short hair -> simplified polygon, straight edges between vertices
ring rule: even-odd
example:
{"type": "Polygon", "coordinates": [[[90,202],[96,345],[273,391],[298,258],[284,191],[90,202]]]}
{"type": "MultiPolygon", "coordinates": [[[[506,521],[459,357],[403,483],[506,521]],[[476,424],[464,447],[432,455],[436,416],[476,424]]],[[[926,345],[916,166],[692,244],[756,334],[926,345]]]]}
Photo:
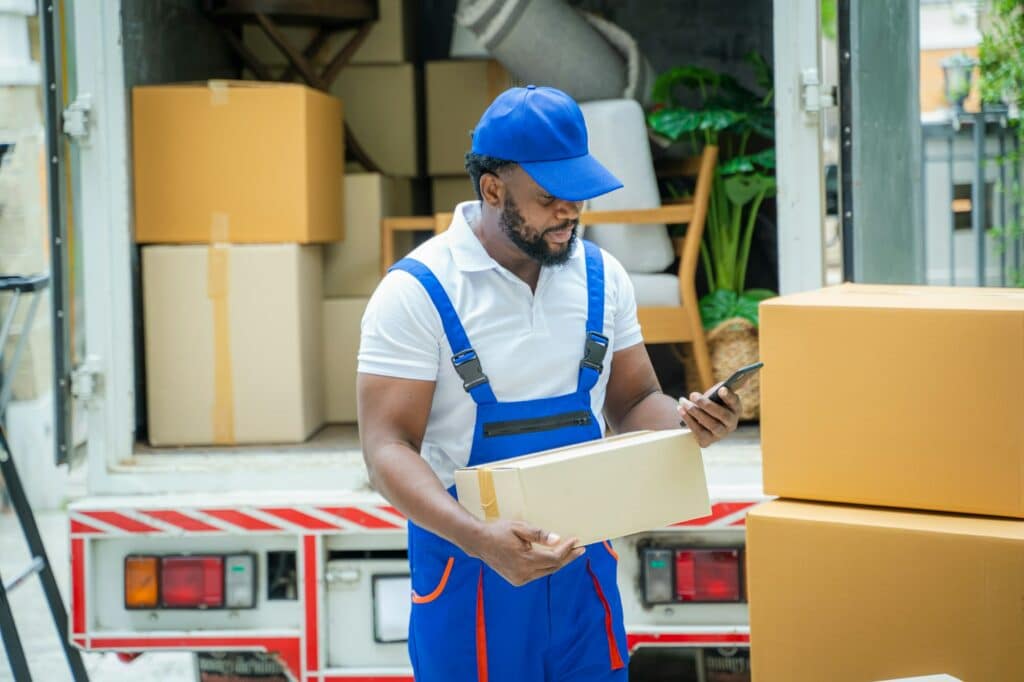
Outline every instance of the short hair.
{"type": "Polygon", "coordinates": [[[493,174],[497,174],[500,170],[517,165],[515,162],[475,153],[471,151],[466,153],[465,158],[465,167],[469,175],[478,199],[482,200],[482,195],[480,187],[480,180],[483,175],[488,173],[493,174]]]}

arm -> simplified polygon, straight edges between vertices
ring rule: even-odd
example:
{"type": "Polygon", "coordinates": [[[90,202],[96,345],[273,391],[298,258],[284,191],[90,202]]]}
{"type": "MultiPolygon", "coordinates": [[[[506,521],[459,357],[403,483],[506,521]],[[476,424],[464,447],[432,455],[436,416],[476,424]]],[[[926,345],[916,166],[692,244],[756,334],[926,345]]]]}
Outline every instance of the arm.
{"type": "Polygon", "coordinates": [[[371,483],[392,504],[415,523],[449,540],[471,555],[479,557],[514,585],[520,585],[553,572],[582,554],[582,548],[575,548],[576,538],[561,540],[555,535],[521,522],[503,521],[484,523],[475,518],[452,498],[419,453],[429,414],[435,386],[434,382],[359,373],[357,385],[360,436],[371,483]]]}
{"type": "Polygon", "coordinates": [[[736,429],[740,404],[737,396],[723,387],[718,389],[727,406],[723,407],[714,403],[705,395],[693,393],[689,400],[682,398],[677,402],[662,392],[644,344],[639,343],[614,352],[604,408],[606,418],[613,432],[622,433],[639,430],[665,430],[679,427],[681,419],[695,435],[702,448],[710,445],[736,429]]]}

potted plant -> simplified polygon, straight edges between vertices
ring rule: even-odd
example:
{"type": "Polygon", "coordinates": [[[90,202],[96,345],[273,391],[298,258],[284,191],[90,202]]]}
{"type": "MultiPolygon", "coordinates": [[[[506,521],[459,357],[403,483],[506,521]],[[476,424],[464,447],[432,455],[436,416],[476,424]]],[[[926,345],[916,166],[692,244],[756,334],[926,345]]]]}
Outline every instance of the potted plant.
{"type": "MultiPolygon", "coordinates": [[[[677,67],[662,74],[654,84],[652,99],[655,105],[646,118],[653,137],[669,143],[688,140],[694,148],[709,144],[719,146],[719,163],[712,189],[701,252],[708,292],[700,301],[701,316],[707,335],[714,379],[722,380],[738,367],[757,359],[758,302],[775,295],[771,290],[746,288],[747,267],[758,215],[764,200],[776,194],[775,169],[773,91],[771,69],[760,55],[747,56],[762,92],[758,93],[743,86],[731,76],[694,66],[677,67]],[[762,144],[758,151],[750,150],[754,139],[762,144]]],[[[759,409],[757,386],[753,381],[744,397],[744,418],[756,418],[759,409]]]]}

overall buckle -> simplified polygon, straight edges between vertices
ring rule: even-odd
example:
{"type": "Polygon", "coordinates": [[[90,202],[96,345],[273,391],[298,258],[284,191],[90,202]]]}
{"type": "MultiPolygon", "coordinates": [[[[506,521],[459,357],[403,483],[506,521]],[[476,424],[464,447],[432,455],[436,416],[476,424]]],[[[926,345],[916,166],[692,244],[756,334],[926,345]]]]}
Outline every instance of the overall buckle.
{"type": "Polygon", "coordinates": [[[464,389],[468,391],[480,385],[488,382],[488,378],[483,372],[480,360],[474,350],[470,348],[455,354],[452,358],[453,366],[463,382],[464,389]]]}
{"type": "Polygon", "coordinates": [[[595,370],[600,374],[603,370],[603,361],[606,355],[609,343],[609,338],[597,332],[588,332],[584,352],[583,358],[581,362],[581,368],[590,368],[595,370]]]}

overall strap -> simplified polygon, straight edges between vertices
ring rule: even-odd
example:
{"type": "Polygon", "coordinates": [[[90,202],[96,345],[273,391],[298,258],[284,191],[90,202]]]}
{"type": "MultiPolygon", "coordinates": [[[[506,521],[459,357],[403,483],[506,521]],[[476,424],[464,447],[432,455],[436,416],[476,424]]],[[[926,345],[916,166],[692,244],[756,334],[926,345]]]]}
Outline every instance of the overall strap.
{"type": "Polygon", "coordinates": [[[589,392],[596,384],[603,369],[603,362],[608,349],[609,339],[603,334],[605,298],[603,257],[600,248],[590,241],[582,240],[585,252],[588,298],[588,308],[584,351],[581,363],[577,391],[582,392],[589,392]]]}
{"type": "Polygon", "coordinates": [[[414,276],[424,288],[432,301],[439,315],[452,352],[452,363],[463,382],[464,388],[477,404],[497,402],[479,358],[471,346],[463,326],[444,288],[430,269],[419,261],[409,258],[404,258],[392,266],[389,271],[402,270],[414,276]]]}

